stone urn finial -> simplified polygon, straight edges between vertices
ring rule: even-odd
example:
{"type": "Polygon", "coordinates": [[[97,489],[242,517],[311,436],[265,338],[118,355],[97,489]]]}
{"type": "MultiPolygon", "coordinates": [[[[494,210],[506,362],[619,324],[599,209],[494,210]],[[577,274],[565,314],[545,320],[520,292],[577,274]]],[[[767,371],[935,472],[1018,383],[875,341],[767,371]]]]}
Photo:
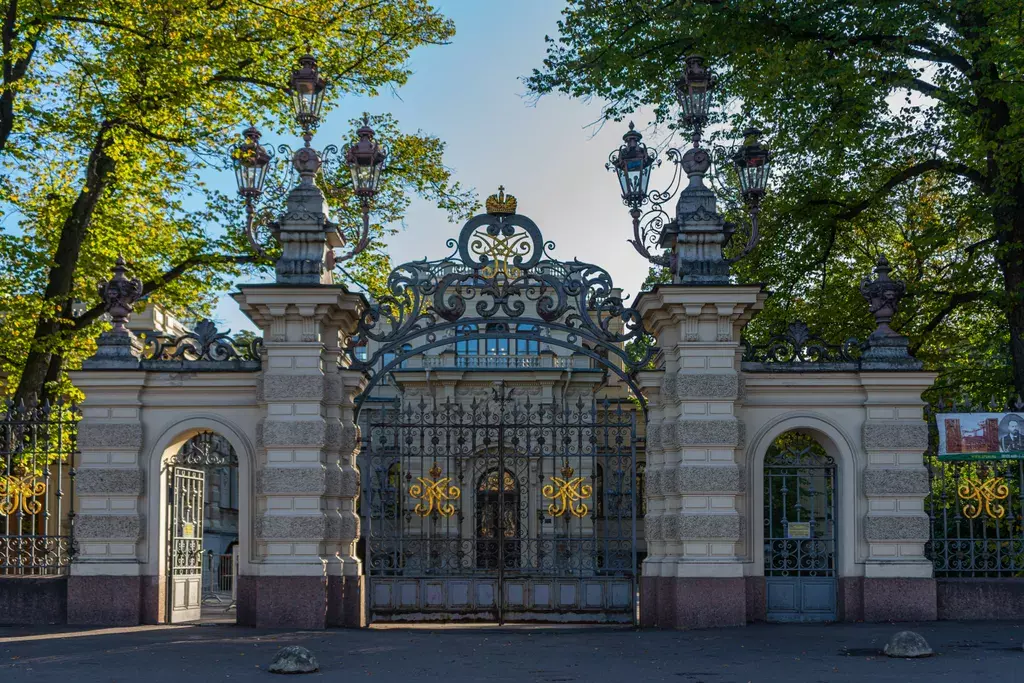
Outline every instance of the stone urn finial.
{"type": "Polygon", "coordinates": [[[868,302],[869,310],[876,320],[876,330],[871,334],[871,338],[900,336],[890,326],[891,320],[898,310],[900,301],[905,294],[906,288],[904,281],[893,280],[888,276],[892,269],[884,255],[879,255],[874,272],[876,276],[874,280],[867,276],[863,278],[860,287],[860,292],[868,302]]]}
{"type": "Polygon", "coordinates": [[[137,278],[128,279],[125,275],[127,270],[125,260],[119,255],[113,270],[114,276],[109,280],[101,283],[98,290],[106,311],[111,317],[113,326],[110,334],[119,335],[129,335],[130,333],[126,326],[132,312],[132,305],[142,296],[143,287],[142,282],[137,278]]]}

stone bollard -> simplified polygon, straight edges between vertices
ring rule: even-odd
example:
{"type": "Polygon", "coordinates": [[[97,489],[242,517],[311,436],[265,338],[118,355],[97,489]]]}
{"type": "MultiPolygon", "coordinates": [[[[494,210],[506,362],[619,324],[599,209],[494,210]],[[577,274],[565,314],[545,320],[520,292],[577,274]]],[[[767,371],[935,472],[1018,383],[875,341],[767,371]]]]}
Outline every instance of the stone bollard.
{"type": "Polygon", "coordinates": [[[934,654],[925,639],[920,634],[910,631],[902,631],[895,634],[886,645],[883,653],[889,657],[898,658],[910,658],[927,657],[934,654]]]}
{"type": "Polygon", "coordinates": [[[288,646],[281,649],[275,656],[268,669],[270,673],[287,674],[313,673],[319,670],[318,662],[308,649],[298,646],[288,646]]]}

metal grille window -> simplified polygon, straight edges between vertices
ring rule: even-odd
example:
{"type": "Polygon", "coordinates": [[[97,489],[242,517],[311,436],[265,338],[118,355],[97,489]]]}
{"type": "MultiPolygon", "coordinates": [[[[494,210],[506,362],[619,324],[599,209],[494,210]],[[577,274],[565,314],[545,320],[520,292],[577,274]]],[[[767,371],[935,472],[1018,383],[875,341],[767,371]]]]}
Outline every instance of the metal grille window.
{"type": "Polygon", "coordinates": [[[59,403],[31,408],[17,407],[9,403],[0,415],[0,575],[60,575],[66,573],[72,556],[73,491],[76,411],[70,406],[59,403]]]}
{"type": "Polygon", "coordinates": [[[934,456],[926,458],[930,473],[930,493],[924,502],[931,521],[931,540],[925,548],[933,563],[936,577],[968,578],[1021,577],[1024,573],[1024,460],[1001,460],[970,462],[949,461],[943,462],[934,456]]]}

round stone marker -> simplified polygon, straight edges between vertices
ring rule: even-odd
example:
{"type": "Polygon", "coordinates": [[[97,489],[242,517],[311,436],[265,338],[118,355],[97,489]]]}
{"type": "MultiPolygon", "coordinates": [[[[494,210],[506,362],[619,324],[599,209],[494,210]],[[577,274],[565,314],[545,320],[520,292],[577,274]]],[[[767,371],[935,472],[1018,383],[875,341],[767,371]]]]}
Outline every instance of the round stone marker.
{"type": "Polygon", "coordinates": [[[316,659],[308,649],[298,646],[288,646],[281,649],[275,656],[268,669],[270,673],[288,674],[312,673],[318,671],[319,667],[316,659]]]}
{"type": "Polygon", "coordinates": [[[934,654],[925,639],[918,633],[911,631],[902,631],[895,634],[889,641],[884,648],[884,652],[888,657],[897,658],[910,658],[927,657],[934,654]]]}

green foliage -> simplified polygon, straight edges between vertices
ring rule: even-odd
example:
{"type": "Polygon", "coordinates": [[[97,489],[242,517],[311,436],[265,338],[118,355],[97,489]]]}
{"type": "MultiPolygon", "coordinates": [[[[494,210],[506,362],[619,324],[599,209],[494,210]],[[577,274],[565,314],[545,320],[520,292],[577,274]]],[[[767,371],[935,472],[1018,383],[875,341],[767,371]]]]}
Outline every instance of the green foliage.
{"type": "MultiPolygon", "coordinates": [[[[253,122],[278,134],[292,127],[285,88],[290,71],[307,46],[331,80],[325,114],[345,95],[373,95],[403,84],[409,76],[408,55],[417,45],[446,43],[455,27],[425,0],[386,0],[378,2],[251,0],[22,0],[11,5],[2,20],[3,87],[0,91],[0,153],[5,171],[0,178],[0,208],[4,220],[0,240],[0,304],[7,332],[0,340],[0,371],[8,375],[8,393],[24,371],[18,395],[38,394],[44,380],[70,391],[60,372],[92,352],[92,340],[101,331],[96,284],[107,277],[119,253],[146,284],[149,299],[177,313],[208,314],[218,294],[239,276],[267,268],[244,248],[239,202],[204,183],[204,176],[228,165],[227,149],[237,131],[253,122]],[[88,314],[74,318],[71,303],[82,301],[88,314]]],[[[392,119],[379,119],[381,141],[392,146],[396,159],[374,218],[377,228],[400,218],[412,195],[419,195],[458,215],[473,196],[452,182],[442,162],[443,142],[422,133],[403,133],[392,119]]],[[[356,278],[373,281],[387,262],[380,249],[368,252],[352,267],[356,278]]],[[[347,224],[353,215],[348,203],[340,210],[347,224]]]]}
{"type": "Polygon", "coordinates": [[[577,97],[603,97],[606,118],[618,120],[641,105],[654,105],[656,122],[674,127],[671,83],[683,54],[702,53],[720,76],[715,123],[739,129],[753,120],[767,132],[771,148],[777,151],[775,180],[762,212],[762,243],[737,269],[742,281],[763,283],[775,294],[750,330],[754,337],[799,316],[835,343],[873,328],[857,289],[858,279],[869,272],[878,253],[886,253],[909,291],[894,325],[912,338],[912,351],[941,374],[939,383],[987,399],[992,392],[1024,391],[1024,26],[1019,2],[1008,0],[910,0],[886,3],[873,1],[678,0],[665,2],[571,0],[542,67],[527,79],[533,94],[561,91],[577,97]]]}

